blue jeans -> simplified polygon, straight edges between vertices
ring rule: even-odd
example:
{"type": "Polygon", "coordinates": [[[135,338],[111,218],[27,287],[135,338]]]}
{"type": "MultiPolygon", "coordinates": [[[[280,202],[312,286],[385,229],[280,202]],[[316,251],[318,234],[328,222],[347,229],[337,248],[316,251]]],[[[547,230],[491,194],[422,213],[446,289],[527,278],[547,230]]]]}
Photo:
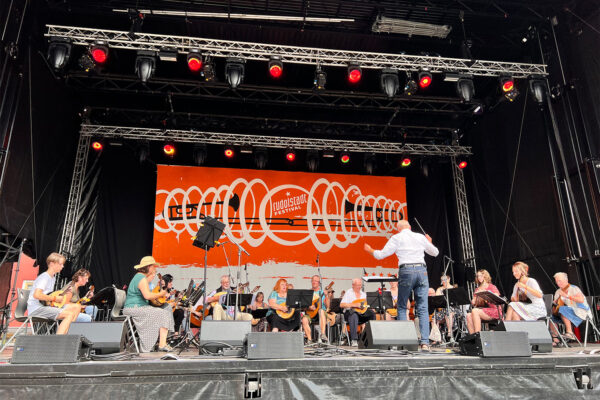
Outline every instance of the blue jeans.
{"type": "Polygon", "coordinates": [[[423,264],[422,266],[411,266],[399,268],[398,277],[397,320],[407,320],[407,302],[410,296],[411,291],[414,291],[415,299],[416,316],[419,318],[419,325],[421,336],[421,344],[429,344],[429,337],[430,331],[428,309],[428,292],[429,288],[428,277],[426,268],[423,264]]]}

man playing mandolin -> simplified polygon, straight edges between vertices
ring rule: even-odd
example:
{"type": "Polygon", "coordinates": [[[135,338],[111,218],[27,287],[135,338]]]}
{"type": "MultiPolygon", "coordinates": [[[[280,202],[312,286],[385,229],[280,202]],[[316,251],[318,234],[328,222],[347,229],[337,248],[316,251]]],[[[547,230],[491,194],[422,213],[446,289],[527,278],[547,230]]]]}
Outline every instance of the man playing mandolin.
{"type": "Polygon", "coordinates": [[[321,290],[320,285],[321,281],[319,275],[314,275],[311,279],[311,287],[313,291],[313,301],[310,307],[307,309],[302,321],[308,340],[311,340],[311,336],[310,323],[319,323],[320,331],[318,338],[319,342],[328,342],[328,339],[326,335],[326,326],[327,322],[326,315],[326,311],[329,306],[329,299],[325,295],[326,290],[325,291],[321,290]]]}
{"type": "Polygon", "coordinates": [[[356,346],[358,338],[358,325],[366,323],[369,320],[375,320],[375,313],[368,307],[366,293],[362,289],[362,282],[360,278],[356,278],[352,280],[352,288],[346,291],[340,303],[340,308],[344,308],[344,317],[348,323],[350,331],[351,346],[356,346]]]}
{"type": "MultiPolygon", "coordinates": [[[[223,305],[227,300],[229,294],[235,293],[236,292],[230,288],[230,280],[228,275],[223,275],[220,280],[221,286],[217,289],[209,294],[206,302],[212,305],[212,310],[213,320],[234,320],[235,307],[231,305],[224,308],[223,305]]],[[[242,320],[249,321],[253,320],[252,314],[238,311],[236,318],[238,320],[242,320]]]]}
{"type": "MultiPolygon", "coordinates": [[[[563,322],[565,326],[565,331],[564,338],[570,340],[576,340],[571,326],[577,327],[584,321],[590,312],[590,308],[584,295],[578,287],[569,283],[567,274],[563,272],[559,272],[554,275],[555,281],[559,289],[555,292],[554,299],[553,315],[552,319],[556,322],[563,322]]],[[[555,325],[551,324],[551,328],[553,332],[553,336],[556,336],[555,325]]]]}

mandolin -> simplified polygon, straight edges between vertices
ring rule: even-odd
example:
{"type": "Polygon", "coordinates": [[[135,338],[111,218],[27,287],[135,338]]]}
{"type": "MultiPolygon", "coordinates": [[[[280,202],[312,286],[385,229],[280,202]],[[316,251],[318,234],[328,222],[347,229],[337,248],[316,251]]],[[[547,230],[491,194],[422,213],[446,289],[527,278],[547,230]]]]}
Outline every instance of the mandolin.
{"type": "MultiPolygon", "coordinates": [[[[316,306],[314,310],[307,310],[306,313],[311,319],[315,318],[318,314],[318,313],[321,308],[321,300],[320,302],[321,296],[317,296],[317,297],[313,299],[312,306],[316,306]]],[[[323,291],[325,293],[331,289],[334,284],[333,280],[323,291]]]]}
{"type": "MultiPolygon", "coordinates": [[[[524,291],[520,288],[518,288],[517,293],[518,302],[527,303],[531,303],[531,299],[527,296],[526,292],[524,291]]],[[[520,277],[519,282],[522,282],[520,277]]]]}
{"type": "Polygon", "coordinates": [[[363,305],[359,308],[353,308],[350,310],[362,315],[365,313],[369,307],[366,299],[357,299],[353,301],[352,300],[352,304],[359,304],[363,305]]]}
{"type": "MultiPolygon", "coordinates": [[[[167,294],[164,296],[151,300],[150,301],[150,305],[157,307],[163,307],[167,301],[168,298],[170,293],[171,289],[167,289],[167,287],[165,286],[161,288],[158,284],[152,291],[152,293],[159,293],[162,289],[167,290],[167,294]]],[[[158,275],[159,283],[162,279],[162,276],[159,272],[158,275]]]]}
{"type": "Polygon", "coordinates": [[[62,297],[62,300],[60,302],[54,301],[48,301],[47,300],[46,305],[53,307],[62,308],[66,303],[66,299],[65,295],[72,291],[73,287],[73,282],[70,282],[64,290],[61,290],[55,291],[49,294],[49,296],[54,297],[62,297]]]}
{"type": "MultiPolygon", "coordinates": [[[[552,314],[556,316],[559,316],[559,310],[561,306],[565,306],[566,305],[564,301],[563,300],[562,296],[559,296],[557,301],[555,302],[553,302],[552,309],[552,314]]],[[[567,285],[564,289],[561,289],[566,293],[567,293],[570,286],[571,285],[567,285]]]]}
{"type": "Polygon", "coordinates": [[[95,289],[94,285],[91,285],[88,291],[85,295],[84,297],[80,298],[76,303],[82,306],[80,312],[82,312],[84,310],[85,306],[85,304],[89,303],[91,299],[94,295],[94,289],[95,289]]]}

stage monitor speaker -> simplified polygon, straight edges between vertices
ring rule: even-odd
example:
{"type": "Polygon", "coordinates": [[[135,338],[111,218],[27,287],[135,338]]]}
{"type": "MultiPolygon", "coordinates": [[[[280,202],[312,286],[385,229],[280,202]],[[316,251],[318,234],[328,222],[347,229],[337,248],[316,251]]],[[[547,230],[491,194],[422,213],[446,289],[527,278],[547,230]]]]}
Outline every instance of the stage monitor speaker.
{"type": "Polygon", "coordinates": [[[529,344],[526,332],[509,332],[487,331],[482,331],[477,333],[466,336],[460,340],[460,348],[463,355],[486,357],[531,357],[531,348],[529,344]]]}
{"type": "Polygon", "coordinates": [[[75,363],[81,360],[90,358],[91,343],[81,335],[19,335],[15,341],[11,360],[11,364],[44,364],[75,363]]]}
{"type": "Polygon", "coordinates": [[[127,331],[126,321],[116,321],[114,322],[72,323],[69,329],[69,334],[75,334],[82,335],[88,339],[92,344],[92,349],[95,354],[106,354],[122,352],[126,351],[127,331]]]}
{"type": "Polygon", "coordinates": [[[209,320],[203,321],[200,333],[200,350],[202,355],[202,349],[215,353],[220,349],[231,347],[242,347],[246,341],[246,337],[251,331],[251,321],[220,321],[209,320]]]}
{"type": "Polygon", "coordinates": [[[528,334],[528,338],[532,351],[537,352],[552,352],[552,337],[544,321],[501,321],[495,331],[520,332],[525,332],[528,334]]]}
{"type": "Polygon", "coordinates": [[[302,332],[250,332],[247,338],[247,360],[273,359],[297,359],[304,358],[304,337],[302,332]]]}
{"type": "Polygon", "coordinates": [[[412,351],[418,350],[418,338],[416,328],[413,321],[377,321],[373,320],[367,322],[365,328],[361,334],[358,343],[359,348],[376,349],[402,349],[412,351]]]}

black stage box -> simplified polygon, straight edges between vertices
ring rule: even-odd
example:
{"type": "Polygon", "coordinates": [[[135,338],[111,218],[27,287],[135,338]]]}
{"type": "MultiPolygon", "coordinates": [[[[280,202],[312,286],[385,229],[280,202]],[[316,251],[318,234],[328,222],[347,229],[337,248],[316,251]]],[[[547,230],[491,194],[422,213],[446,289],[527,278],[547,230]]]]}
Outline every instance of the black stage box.
{"type": "Polygon", "coordinates": [[[83,359],[89,359],[90,356],[91,344],[86,338],[81,335],[20,335],[16,338],[11,360],[11,364],[46,364],[69,363],[75,363],[83,359]]]}
{"type": "Polygon", "coordinates": [[[116,321],[114,322],[72,323],[69,329],[69,334],[83,335],[92,343],[91,347],[95,354],[106,354],[122,352],[126,350],[127,326],[125,321],[116,321]]]}
{"type": "Polygon", "coordinates": [[[526,332],[509,332],[487,331],[482,331],[477,333],[466,336],[460,340],[460,348],[463,355],[486,357],[531,357],[531,349],[526,332]]]}
{"type": "Polygon", "coordinates": [[[252,332],[248,334],[247,345],[247,357],[249,360],[264,359],[299,359],[304,358],[304,336],[302,332],[252,332]]]}
{"type": "Polygon", "coordinates": [[[220,349],[231,347],[242,347],[246,341],[246,337],[251,331],[251,321],[219,321],[210,320],[206,321],[203,321],[200,333],[200,347],[212,352],[216,352],[220,349]]]}
{"type": "Polygon", "coordinates": [[[528,334],[528,338],[532,351],[537,352],[552,352],[552,337],[544,321],[501,321],[495,331],[520,332],[525,332],[528,334]]]}
{"type": "Polygon", "coordinates": [[[413,321],[381,321],[371,320],[366,323],[365,328],[361,334],[358,343],[359,348],[376,349],[402,349],[412,351],[418,350],[418,338],[416,328],[413,321]]]}

